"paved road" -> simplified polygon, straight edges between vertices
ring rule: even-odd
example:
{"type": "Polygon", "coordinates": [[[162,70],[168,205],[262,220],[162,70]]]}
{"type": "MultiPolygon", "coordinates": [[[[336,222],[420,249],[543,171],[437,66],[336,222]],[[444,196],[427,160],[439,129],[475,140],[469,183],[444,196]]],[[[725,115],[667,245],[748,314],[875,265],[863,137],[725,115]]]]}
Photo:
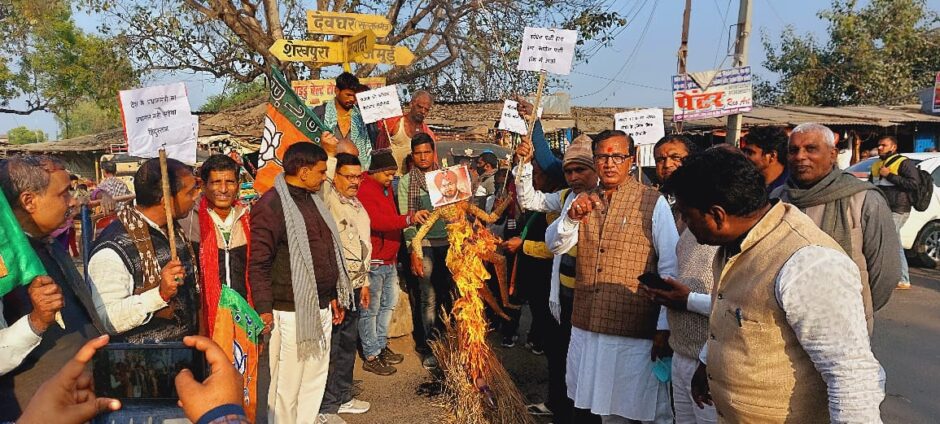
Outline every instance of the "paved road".
{"type": "Polygon", "coordinates": [[[895,291],[887,306],[876,315],[876,325],[873,341],[873,348],[887,375],[886,399],[882,406],[882,416],[885,423],[940,423],[940,271],[916,268],[911,270],[913,288],[907,291],[895,291]]]}

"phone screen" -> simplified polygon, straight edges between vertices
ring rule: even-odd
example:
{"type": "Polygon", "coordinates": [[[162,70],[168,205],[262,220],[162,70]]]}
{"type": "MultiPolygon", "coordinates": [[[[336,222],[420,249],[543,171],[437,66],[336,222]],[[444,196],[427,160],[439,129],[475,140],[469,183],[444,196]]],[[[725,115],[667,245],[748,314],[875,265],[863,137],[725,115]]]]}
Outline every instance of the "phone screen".
{"type": "Polygon", "coordinates": [[[204,380],[206,375],[206,365],[204,353],[181,343],[135,344],[112,343],[97,351],[92,360],[92,364],[96,395],[100,397],[111,397],[121,399],[178,399],[174,379],[181,369],[189,369],[198,381],[204,380]]]}
{"type": "Polygon", "coordinates": [[[644,273],[637,278],[643,284],[649,287],[664,290],[671,290],[671,286],[665,283],[663,279],[659,275],[655,273],[644,273]]]}

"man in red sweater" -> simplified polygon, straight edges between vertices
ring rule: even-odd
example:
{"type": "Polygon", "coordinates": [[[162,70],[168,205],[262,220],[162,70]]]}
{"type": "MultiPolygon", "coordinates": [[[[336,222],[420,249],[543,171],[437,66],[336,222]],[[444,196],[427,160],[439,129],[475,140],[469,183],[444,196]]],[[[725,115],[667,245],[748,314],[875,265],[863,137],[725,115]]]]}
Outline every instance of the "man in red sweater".
{"type": "Polygon", "coordinates": [[[390,375],[396,371],[392,365],[403,362],[403,356],[392,351],[386,346],[388,329],[394,309],[397,304],[399,291],[396,265],[397,257],[402,238],[402,230],[413,223],[423,223],[431,212],[419,211],[411,215],[400,215],[397,209],[391,184],[398,168],[390,149],[378,149],[372,151],[371,163],[367,176],[363,179],[357,196],[370,217],[372,253],[369,280],[370,302],[368,308],[361,311],[359,322],[359,332],[365,358],[362,369],[381,375],[390,375]]]}

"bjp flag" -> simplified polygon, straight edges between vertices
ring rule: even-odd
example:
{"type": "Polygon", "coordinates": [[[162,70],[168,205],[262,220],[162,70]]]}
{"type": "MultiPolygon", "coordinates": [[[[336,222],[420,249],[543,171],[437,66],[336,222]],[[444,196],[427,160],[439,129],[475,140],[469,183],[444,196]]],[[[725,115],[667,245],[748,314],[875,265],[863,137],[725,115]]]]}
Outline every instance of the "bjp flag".
{"type": "Polygon", "coordinates": [[[328,130],[322,122],[293,90],[281,72],[273,67],[269,82],[269,100],[264,121],[264,126],[258,162],[258,170],[253,187],[260,195],[272,187],[276,176],[283,171],[282,162],[283,156],[289,146],[299,142],[312,142],[320,145],[320,136],[322,132],[328,130]]]}
{"type": "Polygon", "coordinates": [[[259,342],[264,325],[260,317],[245,300],[235,290],[223,285],[217,312],[212,339],[218,344],[233,361],[234,366],[243,375],[243,401],[247,417],[254,423],[257,404],[257,385],[258,363],[260,355],[260,346],[259,342]]]}

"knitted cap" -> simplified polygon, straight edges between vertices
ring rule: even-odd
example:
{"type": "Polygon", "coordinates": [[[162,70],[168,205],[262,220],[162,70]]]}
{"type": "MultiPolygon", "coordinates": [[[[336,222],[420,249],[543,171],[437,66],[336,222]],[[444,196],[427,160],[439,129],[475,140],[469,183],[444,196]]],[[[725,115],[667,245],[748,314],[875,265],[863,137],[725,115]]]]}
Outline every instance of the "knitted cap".
{"type": "Polygon", "coordinates": [[[398,166],[392,154],[391,149],[376,149],[371,152],[371,160],[369,170],[369,172],[379,172],[389,170],[397,170],[398,166]]]}
{"type": "Polygon", "coordinates": [[[564,156],[562,166],[566,166],[571,163],[577,163],[588,167],[593,170],[596,170],[591,147],[591,138],[586,134],[582,134],[573,140],[571,144],[568,146],[564,156]]]}

